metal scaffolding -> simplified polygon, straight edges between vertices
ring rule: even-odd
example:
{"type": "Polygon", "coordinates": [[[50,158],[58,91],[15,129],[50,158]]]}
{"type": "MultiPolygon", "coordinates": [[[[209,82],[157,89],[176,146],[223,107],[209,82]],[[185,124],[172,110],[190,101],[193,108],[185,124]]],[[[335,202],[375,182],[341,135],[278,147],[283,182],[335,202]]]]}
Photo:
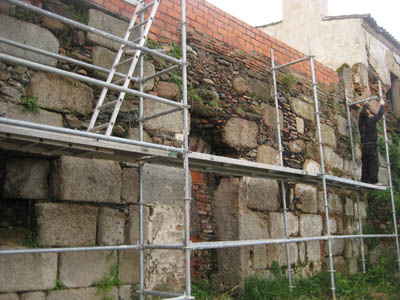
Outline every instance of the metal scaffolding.
{"type": "MultiPolygon", "coordinates": [[[[176,59],[160,52],[146,47],[144,41],[149,29],[142,10],[136,13],[129,29],[140,28],[140,37],[139,44],[129,41],[129,37],[123,39],[92,27],[79,23],[17,0],[4,0],[4,1],[31,11],[53,18],[71,26],[96,34],[119,43],[122,49],[128,47],[137,51],[138,56],[134,58],[139,68],[139,76],[135,78],[131,69],[128,75],[116,71],[116,67],[120,62],[120,56],[114,63],[113,67],[109,70],[6,39],[0,37],[0,42],[103,72],[113,74],[105,81],[95,79],[0,53],[0,60],[6,62],[71,78],[102,87],[103,91],[110,90],[139,97],[139,137],[137,141],[110,136],[119,108],[108,124],[105,135],[9,119],[0,117],[0,133],[1,147],[6,150],[14,150],[56,156],[65,155],[86,158],[96,158],[139,163],[139,237],[137,245],[129,245],[94,247],[79,247],[0,250],[0,255],[40,253],[117,250],[133,250],[139,252],[139,295],[142,300],[148,295],[160,296],[166,299],[187,300],[192,299],[190,265],[191,253],[198,250],[282,244],[286,244],[289,285],[293,288],[289,243],[324,241],[328,242],[329,268],[333,300],[336,299],[332,245],[332,241],[338,239],[359,239],[361,243],[363,264],[363,269],[365,273],[365,262],[363,240],[369,238],[392,238],[396,241],[400,267],[400,257],[393,189],[391,178],[385,118],[384,123],[386,150],[390,180],[389,187],[391,192],[394,223],[395,229],[393,234],[363,235],[358,198],[359,235],[332,235],[330,229],[327,187],[344,188],[357,191],[368,190],[386,190],[386,186],[379,186],[329,175],[325,172],[325,168],[318,95],[314,67],[314,56],[310,53],[307,57],[279,66],[275,66],[273,50],[271,55],[280,160],[280,166],[257,163],[225,157],[189,152],[189,113],[187,85],[186,30],[186,0],[181,0],[181,25],[182,55],[181,59],[176,59]],[[190,170],[197,170],[231,176],[244,176],[275,179],[281,182],[285,232],[285,238],[236,241],[190,243],[190,205],[191,199],[190,170]],[[309,60],[311,70],[321,169],[318,174],[284,166],[278,92],[276,78],[276,71],[288,66],[309,60]],[[182,243],[159,245],[144,243],[144,212],[143,189],[144,175],[143,168],[145,163],[184,168],[184,229],[182,243]],[[322,185],[325,209],[325,218],[327,231],[324,236],[293,238],[289,236],[285,183],[289,181],[317,185],[322,185]],[[163,249],[183,251],[185,260],[185,289],[180,293],[145,290],[145,250],[163,249]],[[148,120],[181,110],[183,117],[183,147],[174,147],[144,142],[144,123],[148,120]],[[182,100],[177,102],[145,93],[144,86],[145,81],[180,68],[182,73],[182,100]],[[143,52],[154,55],[170,62],[174,65],[149,77],[144,76],[143,52]],[[155,101],[170,105],[172,109],[150,116],[144,116],[143,106],[145,101],[155,101]],[[139,91],[132,90],[126,82],[131,80],[139,83],[139,91]],[[120,77],[116,82],[112,83],[112,76],[120,77]],[[117,85],[124,80],[124,86],[117,85]]],[[[356,168],[349,107],[359,102],[349,103],[346,93],[349,124],[353,155],[353,171],[356,168]]],[[[108,105],[121,105],[124,97],[120,97],[118,101],[108,105]]],[[[102,104],[105,97],[96,106],[97,111],[106,104],[102,104]]],[[[143,8],[152,4],[142,0],[143,8]]],[[[93,132],[96,116],[89,129],[93,132]]]]}

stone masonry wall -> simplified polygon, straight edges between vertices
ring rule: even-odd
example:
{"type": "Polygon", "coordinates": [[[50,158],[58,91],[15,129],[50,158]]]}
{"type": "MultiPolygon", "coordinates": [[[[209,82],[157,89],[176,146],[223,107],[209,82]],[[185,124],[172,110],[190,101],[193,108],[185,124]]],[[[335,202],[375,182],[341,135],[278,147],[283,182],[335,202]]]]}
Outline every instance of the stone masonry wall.
{"type": "MultiPolygon", "coordinates": [[[[270,66],[264,69],[252,63],[254,58],[228,44],[219,41],[199,32],[193,32],[188,39],[190,47],[189,55],[193,68],[189,72],[189,89],[192,103],[191,135],[197,151],[270,164],[279,165],[275,111],[271,93],[272,79],[270,66]]],[[[284,238],[283,212],[280,183],[272,179],[209,177],[205,174],[197,174],[195,179],[205,185],[211,178],[217,187],[213,196],[213,213],[215,240],[229,240],[284,238]]],[[[319,157],[312,91],[312,85],[309,78],[289,70],[278,72],[279,107],[282,123],[282,136],[284,165],[317,173],[320,171],[319,157]]],[[[326,169],[329,174],[351,178],[351,150],[348,143],[348,129],[346,124],[342,85],[331,87],[320,84],[318,88],[322,120],[322,131],[326,169]]],[[[287,264],[284,245],[217,250],[216,271],[212,277],[223,287],[234,286],[246,276],[257,274],[268,275],[274,261],[284,268],[287,264]]],[[[287,203],[289,210],[289,234],[293,237],[304,237],[317,236],[326,233],[322,191],[320,187],[290,182],[286,185],[287,203]]],[[[355,194],[330,188],[328,193],[332,234],[345,234],[356,233],[358,224],[354,202],[355,194]]],[[[305,275],[321,270],[327,259],[327,245],[319,242],[290,244],[291,260],[297,274],[305,275]]],[[[357,260],[359,253],[359,243],[352,241],[334,241],[335,268],[339,271],[353,273],[357,271],[357,260]]],[[[366,217],[366,203],[362,201],[362,218],[366,217]]],[[[360,150],[357,144],[357,161],[360,165],[360,150]]],[[[268,65],[268,58],[257,57],[268,65]]],[[[199,210],[198,214],[208,214],[199,210]]],[[[356,132],[355,121],[353,125],[356,132]]]]}
{"type": "MultiPolygon", "coordinates": [[[[138,239],[138,165],[60,156],[34,156],[24,153],[24,149],[17,153],[6,151],[5,145],[0,150],[0,244],[2,248],[83,246],[125,244],[136,244],[138,239]]],[[[303,55],[203,1],[188,0],[189,31],[188,42],[189,77],[188,81],[191,109],[190,147],[192,151],[214,154],[278,165],[277,138],[271,86],[270,47],[274,48],[279,64],[298,58],[303,55]]],[[[138,281],[138,254],[131,251],[87,252],[0,257],[0,296],[9,299],[102,299],[97,283],[117,276],[121,284],[115,284],[107,294],[115,299],[129,299],[138,281]]],[[[252,178],[235,178],[192,172],[192,241],[203,241],[270,238],[283,237],[281,186],[277,181],[252,178]]],[[[93,86],[13,65],[0,63],[0,114],[5,117],[81,130],[87,127],[91,112],[101,90],[93,86]],[[36,112],[32,105],[40,107],[36,112]]],[[[319,156],[316,144],[316,129],[309,69],[305,63],[298,68],[279,71],[278,79],[285,166],[319,172],[319,156]]],[[[9,23],[16,29],[11,36],[14,40],[23,42],[28,38],[25,29],[29,28],[33,45],[109,68],[116,53],[114,44],[42,17],[26,14],[11,7],[0,5],[0,34],[7,35],[9,23]]],[[[183,242],[183,173],[181,169],[145,165],[144,173],[145,229],[145,242],[158,244],[183,242]]],[[[318,90],[323,118],[324,150],[328,173],[348,177],[352,175],[343,101],[343,84],[332,70],[317,63],[318,90]]],[[[223,285],[233,285],[249,274],[268,274],[274,260],[285,268],[282,246],[269,246],[230,250],[197,252],[193,254],[192,273],[195,278],[213,278],[223,285]]],[[[325,230],[321,189],[314,186],[290,183],[287,187],[290,235],[303,237],[323,234],[325,230]]],[[[69,18],[87,19],[88,24],[120,35],[128,24],[109,11],[125,16],[133,9],[121,1],[74,1],[84,6],[69,6],[66,1],[41,0],[34,3],[69,18]]],[[[179,290],[183,282],[184,270],[183,254],[162,250],[146,252],[145,268],[146,288],[179,290]]],[[[154,44],[170,54],[174,54],[179,37],[171,25],[176,26],[180,11],[178,0],[164,0],[157,15],[151,37],[154,44]]],[[[330,220],[333,234],[354,234],[358,226],[353,194],[329,189],[330,220]]],[[[181,147],[182,115],[176,113],[145,123],[145,141],[181,147]]],[[[308,273],[321,269],[326,259],[326,247],[323,242],[291,244],[291,259],[298,273],[308,273]]],[[[137,123],[138,101],[135,97],[126,97],[112,135],[135,139],[138,135],[137,123]]],[[[353,273],[357,270],[356,260],[359,254],[358,242],[346,241],[335,242],[334,249],[336,270],[353,273]]],[[[181,97],[179,75],[174,73],[149,81],[145,86],[146,92],[178,101],[181,97]]],[[[104,79],[102,74],[64,62],[48,60],[48,64],[83,75],[104,79]]],[[[145,75],[150,75],[170,65],[164,61],[146,54],[145,75]]],[[[168,109],[162,104],[144,106],[146,116],[168,109]]],[[[5,46],[1,51],[25,57],[26,53],[5,46]]],[[[99,115],[101,120],[109,119],[110,110],[99,115]]],[[[365,217],[366,203],[362,201],[362,217],[365,217]]],[[[33,55],[30,60],[42,61],[43,57],[33,55]]]]}
{"type": "MultiPolygon", "coordinates": [[[[5,249],[44,247],[64,247],[106,245],[136,245],[138,241],[138,166],[124,163],[59,156],[38,156],[26,154],[24,149],[17,153],[7,151],[6,145],[2,143],[0,153],[0,248],[5,249]]],[[[106,296],[116,299],[130,299],[139,281],[138,253],[134,251],[88,252],[0,256],[0,299],[102,299],[106,296]],[[101,288],[101,284],[111,285],[112,289],[108,291],[101,288]]],[[[70,79],[0,62],[0,115],[4,117],[61,127],[86,130],[95,102],[102,89],[70,79]]],[[[11,39],[109,68],[116,53],[113,45],[43,17],[36,16],[3,4],[0,7],[0,31],[2,36],[9,36],[8,29],[13,28],[11,39]]],[[[144,176],[143,197],[145,204],[145,242],[154,244],[181,243],[183,239],[183,204],[184,190],[183,170],[150,165],[144,165],[144,176]]],[[[146,251],[145,260],[146,288],[176,292],[182,287],[184,275],[184,260],[178,251],[146,251]]],[[[145,141],[177,146],[181,146],[182,117],[179,113],[146,123],[145,141]]],[[[127,97],[122,108],[113,135],[138,139],[137,120],[138,99],[127,97]]],[[[1,51],[77,73],[103,79],[104,75],[60,61],[43,61],[43,57],[16,51],[13,47],[4,46],[1,51]]],[[[179,87],[168,75],[146,83],[145,91],[174,100],[178,99],[179,87]]],[[[112,27],[116,32],[128,24],[124,21],[93,9],[87,12],[88,22],[112,27]]],[[[72,11],[69,5],[61,1],[42,1],[43,8],[56,12],[66,17],[76,19],[77,9],[72,11]]],[[[165,62],[148,57],[145,63],[145,74],[150,75],[165,62]]],[[[144,108],[147,115],[167,109],[161,105],[148,105],[144,108]]],[[[109,118],[111,111],[99,115],[102,120],[109,118]]],[[[172,45],[164,45],[167,52],[172,50],[172,45]]]]}

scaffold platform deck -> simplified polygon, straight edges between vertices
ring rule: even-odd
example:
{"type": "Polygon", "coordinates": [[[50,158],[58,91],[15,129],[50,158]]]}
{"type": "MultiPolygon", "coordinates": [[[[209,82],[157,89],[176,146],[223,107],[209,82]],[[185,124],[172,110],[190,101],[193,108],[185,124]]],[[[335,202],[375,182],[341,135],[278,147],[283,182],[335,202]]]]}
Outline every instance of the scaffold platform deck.
{"type": "MultiPolygon", "coordinates": [[[[155,164],[180,168],[183,164],[182,149],[178,148],[140,142],[124,138],[112,137],[65,128],[51,126],[3,118],[0,118],[0,145],[1,149],[55,157],[63,155],[76,157],[102,159],[135,163],[142,161],[155,164]]],[[[195,152],[189,153],[190,169],[199,171],[219,174],[227,176],[244,176],[298,182],[317,185],[321,184],[321,173],[312,173],[298,169],[243,160],[195,152]]],[[[386,190],[386,186],[373,185],[335,176],[325,175],[327,186],[341,188],[345,187],[352,190],[363,190],[367,189],[386,190]]]]}

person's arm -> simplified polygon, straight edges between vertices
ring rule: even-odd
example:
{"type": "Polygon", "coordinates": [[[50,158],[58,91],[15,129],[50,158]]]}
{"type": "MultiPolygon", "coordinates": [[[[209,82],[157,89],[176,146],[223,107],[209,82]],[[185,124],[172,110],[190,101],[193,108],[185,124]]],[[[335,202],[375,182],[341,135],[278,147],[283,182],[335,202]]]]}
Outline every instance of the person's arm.
{"type": "Polygon", "coordinates": [[[381,100],[380,102],[381,106],[380,106],[379,110],[376,115],[372,116],[371,119],[372,120],[376,122],[383,116],[384,112],[384,100],[381,100]]]}

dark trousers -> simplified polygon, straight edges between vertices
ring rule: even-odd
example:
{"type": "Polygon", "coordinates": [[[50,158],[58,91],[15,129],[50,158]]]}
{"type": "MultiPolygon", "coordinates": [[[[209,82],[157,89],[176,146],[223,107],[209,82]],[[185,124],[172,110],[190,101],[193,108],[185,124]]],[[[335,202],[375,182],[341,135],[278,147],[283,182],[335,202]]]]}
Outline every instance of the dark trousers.
{"type": "Polygon", "coordinates": [[[373,143],[369,144],[363,144],[362,147],[362,172],[361,181],[367,183],[376,184],[378,181],[379,162],[378,159],[377,145],[376,143],[373,143]]]}

